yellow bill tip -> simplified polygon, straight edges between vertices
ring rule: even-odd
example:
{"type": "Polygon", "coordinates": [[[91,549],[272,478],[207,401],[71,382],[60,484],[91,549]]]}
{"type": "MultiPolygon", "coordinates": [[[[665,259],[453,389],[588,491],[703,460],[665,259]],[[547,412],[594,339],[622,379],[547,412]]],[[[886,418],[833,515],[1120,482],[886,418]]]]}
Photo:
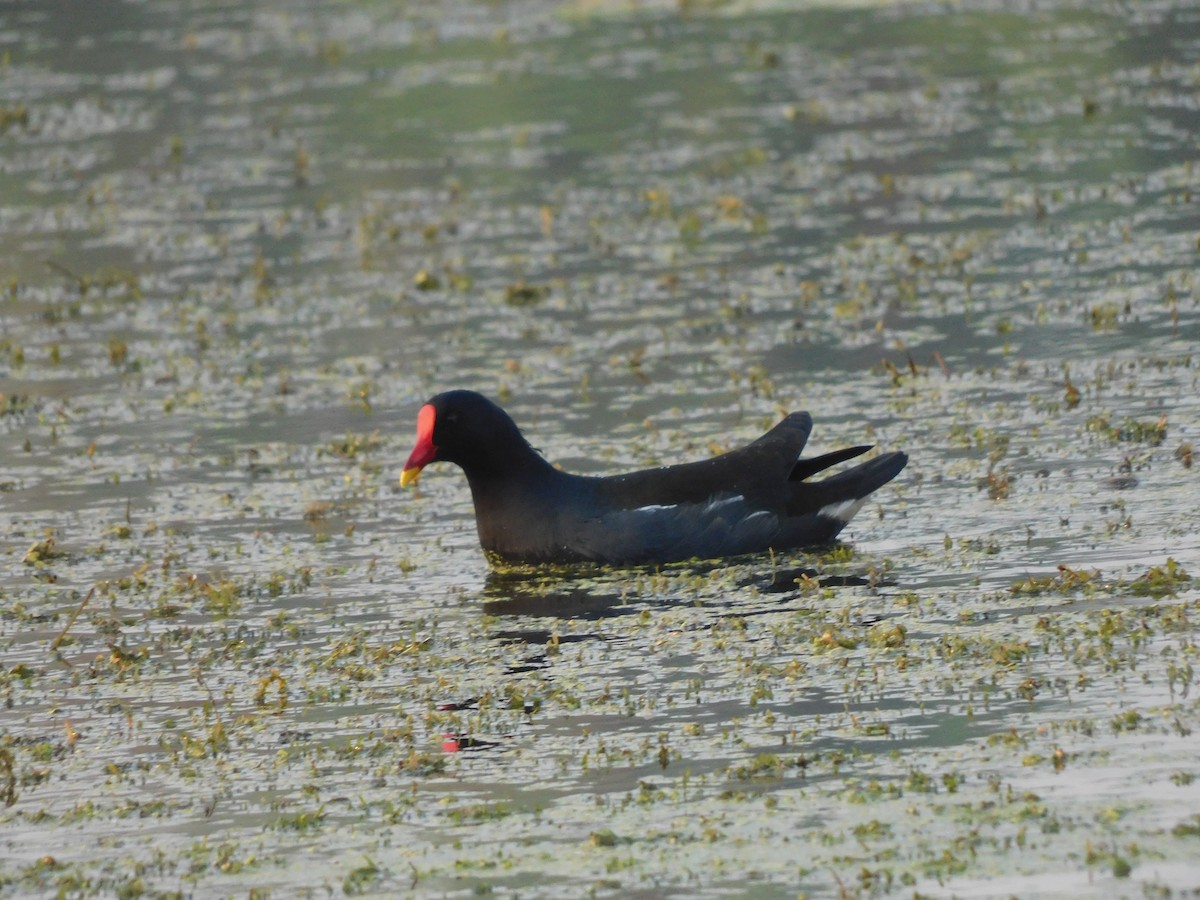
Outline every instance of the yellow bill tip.
{"type": "Polygon", "coordinates": [[[401,488],[406,488],[418,481],[421,471],[421,467],[403,468],[400,478],[400,484],[401,488]]]}

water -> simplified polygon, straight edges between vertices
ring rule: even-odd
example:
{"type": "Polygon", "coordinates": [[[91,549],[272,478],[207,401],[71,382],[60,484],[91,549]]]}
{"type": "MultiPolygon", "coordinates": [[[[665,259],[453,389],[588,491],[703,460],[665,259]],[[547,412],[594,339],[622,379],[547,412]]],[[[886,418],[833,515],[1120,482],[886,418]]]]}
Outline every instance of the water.
{"type": "Polygon", "coordinates": [[[672,896],[928,893],[1111,896],[1197,888],[1193,670],[1200,542],[1195,524],[1197,172],[1199,16],[1189,5],[882,7],[515,5],[245,4],[9,4],[0,9],[0,693],[0,894],[369,893],[672,896]],[[551,460],[593,474],[705,456],[754,438],[791,408],[814,413],[814,452],[867,441],[910,453],[910,467],[857,516],[835,552],[630,571],[496,575],[478,552],[466,481],[450,467],[430,467],[414,494],[396,486],[423,400],[453,386],[497,396],[551,460]]]}

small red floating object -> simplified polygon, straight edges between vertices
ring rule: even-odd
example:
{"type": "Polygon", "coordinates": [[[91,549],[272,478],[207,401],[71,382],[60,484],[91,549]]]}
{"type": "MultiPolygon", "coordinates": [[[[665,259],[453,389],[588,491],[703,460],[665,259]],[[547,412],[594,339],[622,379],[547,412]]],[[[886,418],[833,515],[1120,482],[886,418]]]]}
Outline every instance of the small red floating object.
{"type": "Polygon", "coordinates": [[[442,746],[443,752],[452,753],[475,750],[482,750],[498,746],[497,742],[482,739],[459,733],[442,733],[442,746]]]}

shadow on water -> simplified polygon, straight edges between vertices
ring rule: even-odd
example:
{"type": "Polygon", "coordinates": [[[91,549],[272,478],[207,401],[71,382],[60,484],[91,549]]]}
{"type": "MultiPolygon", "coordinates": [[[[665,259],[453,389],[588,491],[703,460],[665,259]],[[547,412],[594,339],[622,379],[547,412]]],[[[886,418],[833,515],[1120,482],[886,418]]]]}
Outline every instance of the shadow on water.
{"type": "Polygon", "coordinates": [[[591,621],[633,614],[635,609],[624,592],[612,590],[611,586],[597,585],[593,580],[574,579],[565,573],[553,576],[534,572],[505,572],[489,571],[482,591],[484,615],[500,617],[545,617],[591,621]]]}
{"type": "MultiPolygon", "coordinates": [[[[731,561],[719,560],[676,564],[666,568],[632,567],[625,569],[603,569],[594,567],[510,568],[489,571],[482,590],[484,614],[492,616],[545,617],[591,621],[635,614],[651,600],[642,589],[641,580],[659,576],[676,580],[708,578],[733,565],[767,565],[765,558],[754,556],[731,561]]],[[[800,591],[805,583],[823,588],[868,586],[884,583],[859,574],[823,574],[814,567],[776,568],[770,565],[768,571],[750,571],[734,583],[739,588],[753,587],[766,594],[786,594],[800,591]]],[[[651,604],[659,609],[691,602],[654,593],[651,604]]]]}
{"type": "Polygon", "coordinates": [[[657,577],[678,578],[707,576],[723,567],[720,561],[683,563],[666,566],[635,566],[615,568],[586,564],[574,566],[507,566],[489,571],[482,591],[485,615],[497,616],[546,617],[592,621],[638,613],[652,598],[654,607],[662,608],[680,605],[683,601],[645,590],[644,581],[657,577]]]}
{"type": "Polygon", "coordinates": [[[873,584],[886,584],[877,580],[873,582],[868,576],[854,574],[832,575],[822,575],[819,570],[811,567],[799,567],[774,570],[766,578],[756,576],[739,582],[740,587],[757,587],[761,592],[778,594],[796,592],[801,584],[807,582],[814,582],[821,588],[836,587],[869,586],[873,584]]]}
{"type": "MultiPolygon", "coordinates": [[[[779,568],[760,555],[728,560],[694,561],[662,567],[632,567],[621,569],[590,567],[510,568],[488,571],[482,591],[485,616],[569,619],[586,622],[638,614],[650,605],[657,609],[696,605],[698,601],[677,596],[679,586],[700,579],[711,579],[734,567],[741,571],[729,585],[738,589],[751,588],[768,595],[795,595],[813,587],[821,588],[894,586],[894,582],[884,581],[871,574],[846,573],[826,574],[811,566],[779,568]],[[664,589],[646,589],[647,581],[656,578],[667,578],[664,589]]],[[[744,606],[745,595],[738,590],[703,597],[704,606],[744,606]]],[[[512,636],[508,631],[497,636],[512,636]]]]}

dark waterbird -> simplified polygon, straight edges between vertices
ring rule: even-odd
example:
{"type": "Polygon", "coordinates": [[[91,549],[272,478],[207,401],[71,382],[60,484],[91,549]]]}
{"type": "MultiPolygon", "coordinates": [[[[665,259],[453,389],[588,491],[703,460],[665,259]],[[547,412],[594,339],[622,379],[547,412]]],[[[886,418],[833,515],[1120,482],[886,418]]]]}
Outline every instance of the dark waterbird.
{"type": "Polygon", "coordinates": [[[837,536],[871,493],[895,477],[908,462],[905,452],[888,452],[820,481],[807,480],[813,475],[869,451],[871,446],[855,446],[807,459],[799,458],[813,425],[808,412],[791,413],[767,433],[746,446],[706,460],[606,477],[579,476],[558,470],[530,446],[506,411],[476,392],[455,390],[433,396],[418,412],[416,444],[400,476],[402,487],[414,483],[423,467],[439,460],[462,467],[471,488],[480,543],[490,558],[505,563],[561,563],[652,564],[694,558],[710,558],[826,544],[837,536]]]}

